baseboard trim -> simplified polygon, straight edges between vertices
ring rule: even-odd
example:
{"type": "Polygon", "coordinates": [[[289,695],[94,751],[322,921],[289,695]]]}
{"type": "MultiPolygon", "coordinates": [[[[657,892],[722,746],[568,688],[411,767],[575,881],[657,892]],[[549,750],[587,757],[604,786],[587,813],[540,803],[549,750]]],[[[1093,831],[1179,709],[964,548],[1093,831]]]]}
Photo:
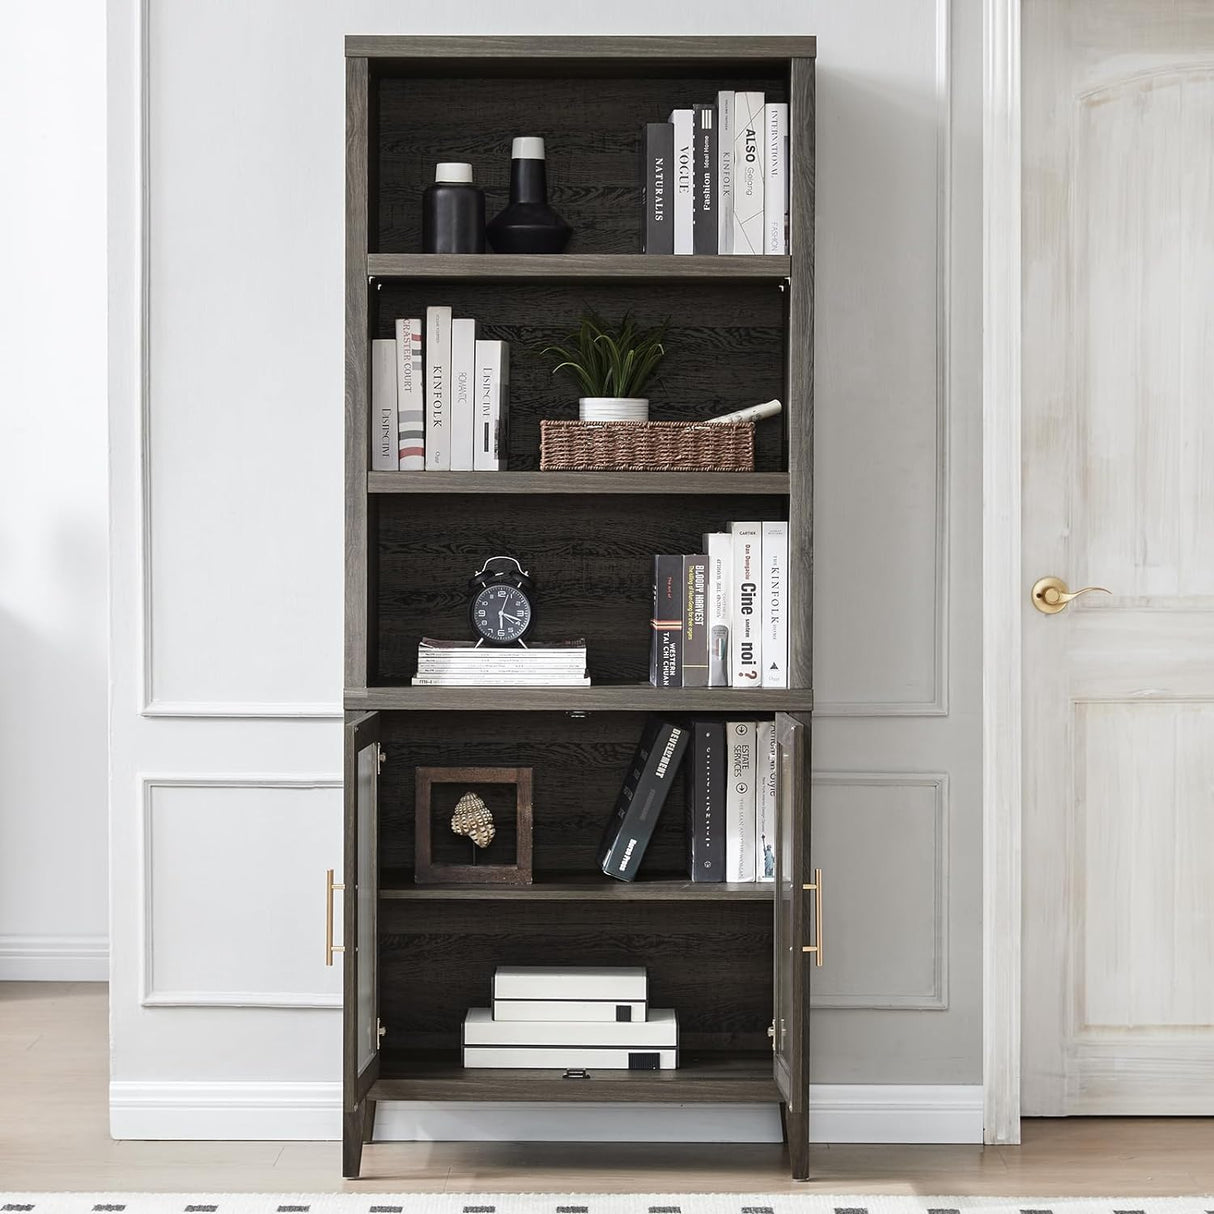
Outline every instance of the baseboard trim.
{"type": "Polygon", "coordinates": [[[109,976],[108,939],[103,936],[38,936],[0,935],[0,981],[107,981],[109,976]]]}
{"type": "MultiPolygon", "coordinates": [[[[781,1138],[775,1105],[660,1105],[495,1103],[491,1104],[390,1102],[379,1107],[376,1124],[377,1140],[466,1141],[621,1141],[772,1142],[781,1138]]],[[[340,1137],[341,1089],[338,1083],[213,1083],[113,1081],[110,1086],[111,1132],[118,1139],[330,1140],[340,1137]]],[[[982,1143],[983,1098],[981,1085],[815,1085],[811,1090],[810,1138],[812,1142],[925,1143],[982,1143]]]]}

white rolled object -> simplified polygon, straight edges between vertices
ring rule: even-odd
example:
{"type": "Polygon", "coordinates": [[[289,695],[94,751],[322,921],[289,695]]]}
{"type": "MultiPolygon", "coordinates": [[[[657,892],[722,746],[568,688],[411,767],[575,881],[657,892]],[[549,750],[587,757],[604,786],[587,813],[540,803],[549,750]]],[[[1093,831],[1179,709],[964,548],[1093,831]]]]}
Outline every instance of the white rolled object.
{"type": "Polygon", "coordinates": [[[709,424],[732,423],[739,423],[758,420],[779,415],[782,410],[782,404],[780,400],[775,399],[742,409],[731,413],[706,420],[709,424]]]}

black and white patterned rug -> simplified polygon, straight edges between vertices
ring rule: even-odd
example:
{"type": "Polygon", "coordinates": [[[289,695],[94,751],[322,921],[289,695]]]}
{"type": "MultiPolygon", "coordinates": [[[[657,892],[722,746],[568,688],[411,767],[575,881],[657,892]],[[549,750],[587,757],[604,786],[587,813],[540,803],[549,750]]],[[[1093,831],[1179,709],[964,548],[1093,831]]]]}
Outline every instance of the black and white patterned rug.
{"type": "Polygon", "coordinates": [[[31,1194],[0,1194],[0,1214],[980,1214],[1214,1214],[1212,1197],[1051,1199],[1047,1198],[863,1196],[764,1194],[632,1194],[628,1195],[578,1194],[324,1194],[125,1194],[39,1193],[31,1194]]]}

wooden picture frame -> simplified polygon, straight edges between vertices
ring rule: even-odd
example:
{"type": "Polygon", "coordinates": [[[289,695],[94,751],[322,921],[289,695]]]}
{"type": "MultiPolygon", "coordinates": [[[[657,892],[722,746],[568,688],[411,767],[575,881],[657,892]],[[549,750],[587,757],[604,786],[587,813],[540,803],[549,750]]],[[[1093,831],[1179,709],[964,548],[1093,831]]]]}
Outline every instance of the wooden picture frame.
{"type": "Polygon", "coordinates": [[[417,767],[415,777],[415,883],[420,884],[446,884],[451,883],[532,885],[532,767],[417,767]],[[514,785],[516,789],[516,858],[514,865],[494,864],[481,865],[440,863],[433,856],[432,817],[433,787],[439,784],[474,785],[497,784],[514,785]]]}

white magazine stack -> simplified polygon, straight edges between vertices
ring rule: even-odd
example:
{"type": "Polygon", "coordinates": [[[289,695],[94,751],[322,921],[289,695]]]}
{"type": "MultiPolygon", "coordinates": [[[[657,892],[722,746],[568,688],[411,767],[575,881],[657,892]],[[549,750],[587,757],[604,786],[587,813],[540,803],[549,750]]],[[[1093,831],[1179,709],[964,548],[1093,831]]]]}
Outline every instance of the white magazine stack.
{"type": "Polygon", "coordinates": [[[463,1058],[464,1067],[581,1070],[664,1070],[677,1068],[678,1026],[674,1009],[651,1009],[648,1005],[647,973],[643,967],[549,967],[499,966],[494,973],[493,1008],[471,1008],[464,1021],[463,1058]]]}

